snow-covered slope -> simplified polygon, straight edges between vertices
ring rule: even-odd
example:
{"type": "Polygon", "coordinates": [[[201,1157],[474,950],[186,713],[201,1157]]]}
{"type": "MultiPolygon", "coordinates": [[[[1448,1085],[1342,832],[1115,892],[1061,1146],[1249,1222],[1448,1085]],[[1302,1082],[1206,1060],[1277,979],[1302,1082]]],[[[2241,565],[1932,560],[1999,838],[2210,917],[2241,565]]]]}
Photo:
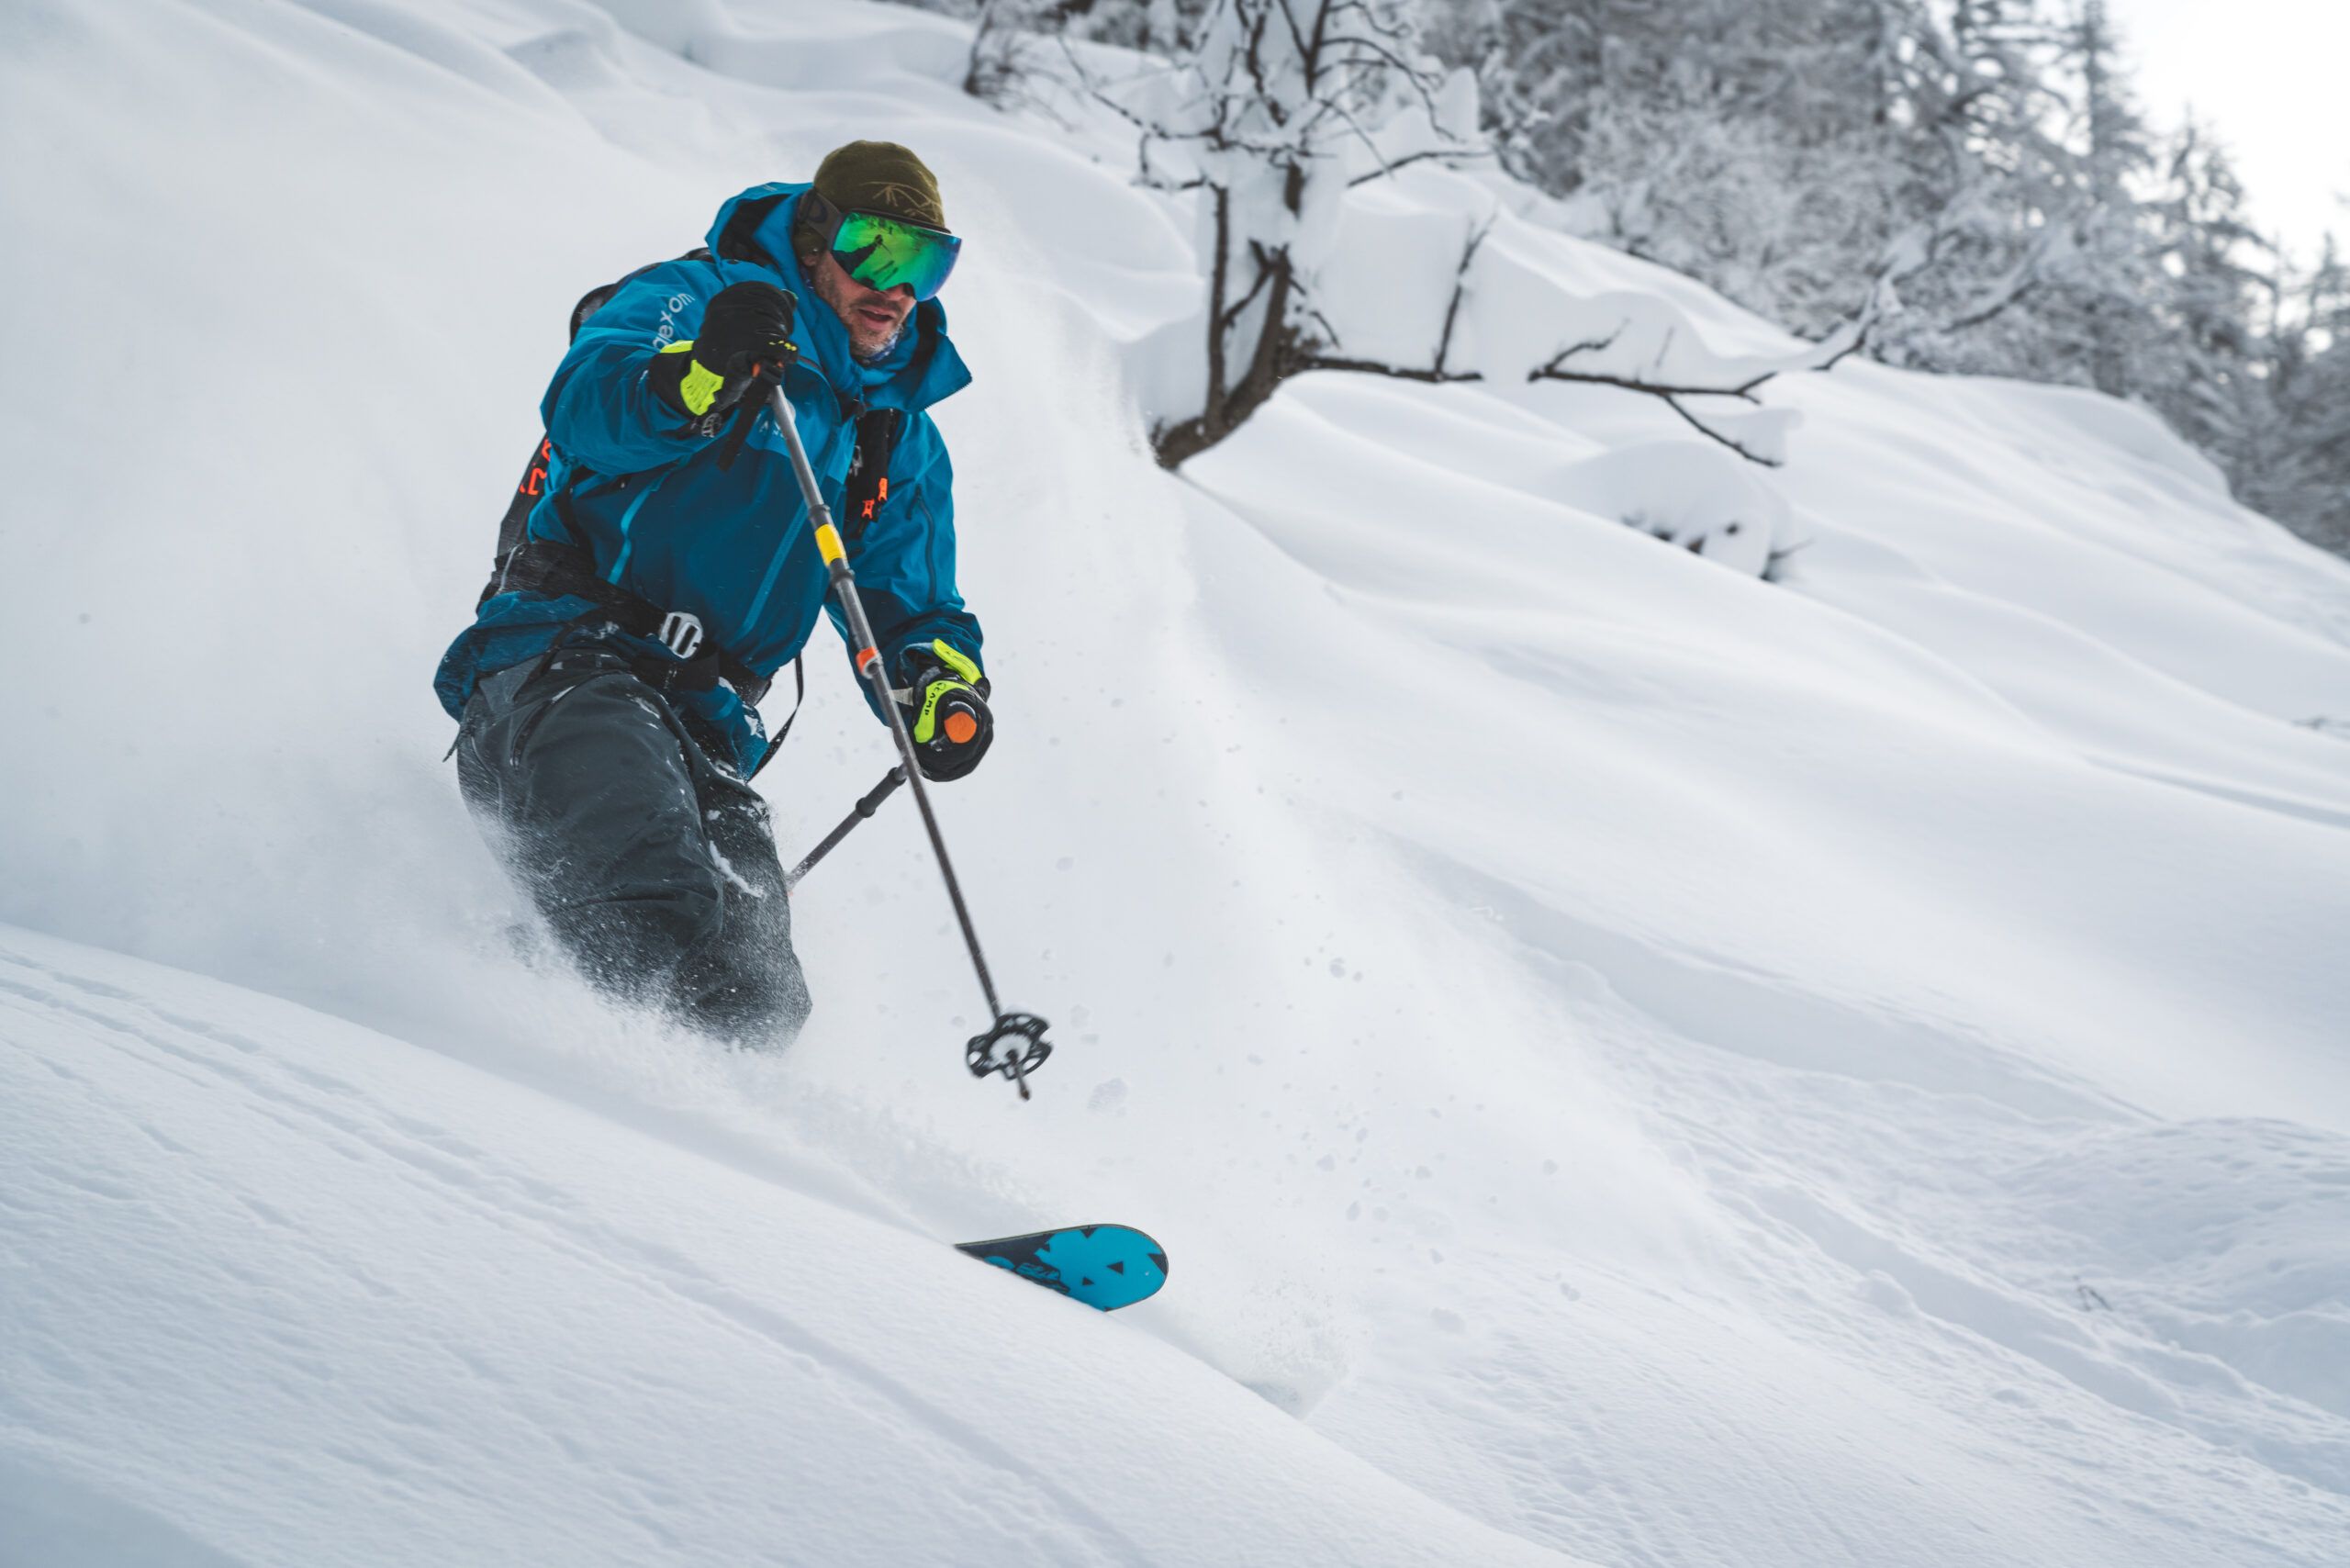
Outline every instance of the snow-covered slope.
{"type": "MultiPolygon", "coordinates": [[[[1844,366],[1767,390],[1801,416],[1784,470],[1741,467],[1658,405],[1613,389],[1307,377],[1178,480],[1142,448],[1134,355],[1197,302],[1184,214],[1124,182],[1130,148],[1089,123],[1004,117],[957,94],[966,31],[878,4],[34,0],[0,14],[1,288],[23,322],[0,385],[0,623],[17,676],[0,700],[0,1562],[879,1562],[2338,1564],[2350,1534],[2350,571],[2230,504],[2207,468],[2142,413],[2085,394],[1844,366]],[[1054,1017],[1062,1047],[1029,1106],[960,1072],[973,991],[910,819],[864,828],[794,901],[819,1013],[784,1058],[733,1058],[610,1012],[510,955],[512,904],[455,801],[429,668],[465,613],[576,292],[698,239],[718,200],[860,134],[908,140],[939,167],[968,253],[946,300],[979,386],[941,409],[957,457],[967,594],[986,621],[1003,744],[941,803],[1008,1000],[1054,1017]],[[934,1243],[1080,1217],[1144,1224],[1171,1247],[1170,1289],[1113,1320],[1084,1317],[934,1243]],[[1624,525],[1707,525],[1739,510],[1808,541],[1771,585],[1624,525]]],[[[789,753],[763,778],[790,847],[815,838],[890,759],[828,654],[789,753]]],[[[1513,287],[1647,298],[1730,356],[1790,345],[1684,280],[1517,221],[1513,287]]],[[[1495,188],[1421,167],[1375,210],[1457,214],[1495,188]]]]}
{"type": "Polygon", "coordinates": [[[1467,1522],[1319,1438],[1195,1360],[877,1220],[796,1192],[788,1182],[355,1027],[190,976],[20,934],[0,951],[0,1000],[9,1020],[5,1172],[17,1272],[10,1289],[10,1428],[0,1462],[9,1563],[747,1562],[1440,1562],[1454,1549],[1492,1562],[1551,1561],[1532,1545],[1467,1522]]]}

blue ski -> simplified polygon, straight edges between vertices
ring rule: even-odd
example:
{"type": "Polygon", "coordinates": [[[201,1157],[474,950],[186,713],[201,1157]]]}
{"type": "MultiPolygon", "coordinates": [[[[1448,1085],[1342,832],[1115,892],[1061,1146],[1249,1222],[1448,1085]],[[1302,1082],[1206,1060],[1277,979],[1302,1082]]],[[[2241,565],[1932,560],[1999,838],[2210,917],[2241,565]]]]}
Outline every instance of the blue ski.
{"type": "Polygon", "coordinates": [[[1165,1250],[1154,1238],[1138,1230],[1113,1224],[1069,1227],[995,1239],[955,1244],[961,1251],[1107,1313],[1154,1294],[1165,1282],[1169,1265],[1165,1250]]]}

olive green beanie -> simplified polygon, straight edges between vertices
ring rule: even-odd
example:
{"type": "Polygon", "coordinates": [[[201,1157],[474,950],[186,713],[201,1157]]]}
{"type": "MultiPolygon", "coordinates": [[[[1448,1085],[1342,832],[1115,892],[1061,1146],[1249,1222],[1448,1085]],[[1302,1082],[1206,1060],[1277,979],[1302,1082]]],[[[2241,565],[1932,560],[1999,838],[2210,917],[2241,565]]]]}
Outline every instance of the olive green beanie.
{"type": "Polygon", "coordinates": [[[812,180],[816,191],[835,208],[881,214],[927,228],[946,230],[936,178],[914,153],[900,144],[859,140],[833,150],[821,162],[812,180]]]}

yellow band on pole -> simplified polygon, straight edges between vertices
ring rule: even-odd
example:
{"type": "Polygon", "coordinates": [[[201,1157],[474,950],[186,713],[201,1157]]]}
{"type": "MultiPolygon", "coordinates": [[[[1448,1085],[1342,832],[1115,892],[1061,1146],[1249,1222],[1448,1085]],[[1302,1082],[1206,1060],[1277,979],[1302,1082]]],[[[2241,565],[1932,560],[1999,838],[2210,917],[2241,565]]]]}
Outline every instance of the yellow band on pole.
{"type": "Polygon", "coordinates": [[[829,522],[818,526],[815,531],[815,540],[824,564],[828,566],[839,561],[845,555],[845,546],[836,527],[829,522]]]}

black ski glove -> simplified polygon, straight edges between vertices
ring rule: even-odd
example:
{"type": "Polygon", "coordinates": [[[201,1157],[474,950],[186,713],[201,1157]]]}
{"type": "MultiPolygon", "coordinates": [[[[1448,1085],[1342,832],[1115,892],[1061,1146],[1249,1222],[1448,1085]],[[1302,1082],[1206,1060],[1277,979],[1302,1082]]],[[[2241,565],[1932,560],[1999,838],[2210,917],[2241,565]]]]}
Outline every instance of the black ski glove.
{"type": "Polygon", "coordinates": [[[914,745],[917,763],[925,779],[946,782],[963,778],[977,767],[992,741],[992,720],[986,700],[991,688],[977,663],[941,638],[906,651],[900,658],[907,680],[899,696],[914,745]]]}
{"type": "Polygon", "coordinates": [[[712,297],[705,308],[698,338],[677,342],[659,351],[648,374],[653,389],[672,408],[697,420],[729,409],[751,388],[758,370],[771,366],[778,375],[800,353],[790,335],[796,310],[795,295],[768,282],[753,281],[732,285],[712,297]]]}

